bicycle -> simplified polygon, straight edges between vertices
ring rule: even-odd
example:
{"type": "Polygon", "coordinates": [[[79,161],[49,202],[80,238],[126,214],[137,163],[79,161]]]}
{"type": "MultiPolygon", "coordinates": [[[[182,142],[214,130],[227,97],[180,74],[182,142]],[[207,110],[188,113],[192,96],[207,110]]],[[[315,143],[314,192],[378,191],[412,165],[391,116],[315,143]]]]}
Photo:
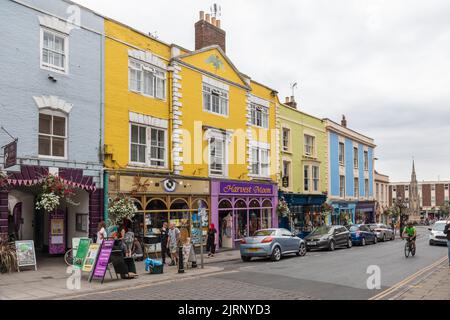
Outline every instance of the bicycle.
{"type": "Polygon", "coordinates": [[[413,245],[412,237],[408,237],[404,240],[406,240],[404,252],[405,253],[405,257],[408,258],[410,255],[415,256],[416,250],[415,245],[413,245]]]}
{"type": "Polygon", "coordinates": [[[67,265],[68,266],[72,266],[73,264],[73,250],[72,248],[70,249],[66,252],[64,256],[64,260],[67,265]]]}

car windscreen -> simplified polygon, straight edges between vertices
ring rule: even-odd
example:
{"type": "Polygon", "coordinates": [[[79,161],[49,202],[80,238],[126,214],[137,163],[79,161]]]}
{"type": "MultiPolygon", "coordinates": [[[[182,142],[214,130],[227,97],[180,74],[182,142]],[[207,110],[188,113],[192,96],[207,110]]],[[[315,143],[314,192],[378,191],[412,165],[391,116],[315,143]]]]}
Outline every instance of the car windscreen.
{"type": "Polygon", "coordinates": [[[262,236],[266,237],[267,236],[275,236],[276,234],[276,230],[259,230],[258,232],[257,230],[254,234],[255,237],[262,236]]]}
{"type": "Polygon", "coordinates": [[[444,231],[445,227],[445,223],[436,223],[433,228],[434,231],[444,231]]]}
{"type": "Polygon", "coordinates": [[[330,232],[332,228],[329,226],[322,226],[315,229],[311,232],[311,235],[322,235],[330,233],[330,232]]]}
{"type": "Polygon", "coordinates": [[[349,229],[350,233],[351,232],[359,231],[360,227],[358,226],[351,226],[349,229]]]}

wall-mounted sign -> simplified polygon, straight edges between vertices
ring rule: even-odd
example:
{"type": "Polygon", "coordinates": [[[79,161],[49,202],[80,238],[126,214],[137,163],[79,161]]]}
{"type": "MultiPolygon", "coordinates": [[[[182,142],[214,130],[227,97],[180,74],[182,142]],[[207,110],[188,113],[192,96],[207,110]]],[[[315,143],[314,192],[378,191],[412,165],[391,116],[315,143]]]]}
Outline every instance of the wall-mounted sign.
{"type": "Polygon", "coordinates": [[[15,140],[15,141],[3,147],[4,151],[4,167],[5,169],[16,165],[17,163],[17,140],[15,140]]]}
{"type": "Polygon", "coordinates": [[[177,182],[175,180],[169,179],[167,179],[163,181],[164,190],[167,192],[175,192],[177,186],[177,182]]]}
{"type": "Polygon", "coordinates": [[[274,186],[270,184],[257,184],[251,183],[229,182],[220,182],[220,193],[223,194],[249,195],[273,195],[274,190],[274,186]]]}

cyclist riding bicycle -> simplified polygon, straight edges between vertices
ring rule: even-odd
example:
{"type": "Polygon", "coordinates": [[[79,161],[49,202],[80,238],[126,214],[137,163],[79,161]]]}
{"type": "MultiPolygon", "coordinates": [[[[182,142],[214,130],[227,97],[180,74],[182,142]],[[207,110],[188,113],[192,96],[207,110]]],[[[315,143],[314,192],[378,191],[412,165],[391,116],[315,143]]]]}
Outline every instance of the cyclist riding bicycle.
{"type": "Polygon", "coordinates": [[[409,238],[414,249],[415,249],[416,233],[416,229],[413,225],[412,222],[408,222],[407,226],[406,227],[403,231],[402,237],[407,237],[409,238]]]}

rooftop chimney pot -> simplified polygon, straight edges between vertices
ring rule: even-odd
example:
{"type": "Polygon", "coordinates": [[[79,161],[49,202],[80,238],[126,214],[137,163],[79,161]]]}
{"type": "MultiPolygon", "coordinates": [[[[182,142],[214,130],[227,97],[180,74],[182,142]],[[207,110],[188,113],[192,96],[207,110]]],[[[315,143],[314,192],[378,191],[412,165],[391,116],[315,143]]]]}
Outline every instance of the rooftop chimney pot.
{"type": "Polygon", "coordinates": [[[213,17],[211,19],[211,24],[215,26],[216,26],[216,19],[217,18],[213,17]]]}
{"type": "Polygon", "coordinates": [[[341,124],[343,127],[347,127],[347,121],[345,115],[342,116],[341,124]]]}
{"type": "MultiPolygon", "coordinates": [[[[221,23],[217,18],[210,15],[212,14],[205,13],[205,20],[200,19],[199,21],[195,23],[195,50],[199,50],[203,48],[215,45],[219,46],[226,53],[226,32],[220,28],[221,23]],[[211,22],[211,17],[213,18],[211,22]]],[[[202,12],[200,12],[200,17],[202,17],[202,12]]]]}
{"type": "Polygon", "coordinates": [[[221,28],[221,20],[216,20],[216,26],[219,28],[221,28]]]}
{"type": "Polygon", "coordinates": [[[205,12],[204,11],[200,11],[199,14],[199,20],[204,20],[205,18],[205,12]]]}
{"type": "Polygon", "coordinates": [[[211,15],[210,14],[206,14],[206,21],[209,23],[211,23],[211,18],[210,20],[211,15]]]}

